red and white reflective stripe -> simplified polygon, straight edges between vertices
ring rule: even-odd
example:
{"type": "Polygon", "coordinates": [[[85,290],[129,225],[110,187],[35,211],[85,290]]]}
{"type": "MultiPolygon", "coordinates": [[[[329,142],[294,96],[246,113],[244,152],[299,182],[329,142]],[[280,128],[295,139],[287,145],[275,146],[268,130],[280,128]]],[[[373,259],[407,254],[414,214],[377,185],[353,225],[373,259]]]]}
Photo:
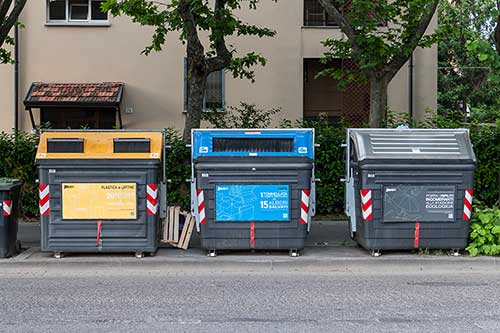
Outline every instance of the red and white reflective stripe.
{"type": "Polygon", "coordinates": [[[373,216],[372,211],[372,191],[370,190],[362,190],[360,191],[361,195],[362,216],[365,221],[372,220],[373,216]]]}
{"type": "Polygon", "coordinates": [[[201,224],[206,224],[205,204],[204,199],[204,194],[203,190],[197,190],[198,211],[200,225],[201,224]]]}
{"type": "Polygon", "coordinates": [[[472,210],[473,190],[467,189],[469,190],[465,190],[464,205],[463,219],[465,220],[469,220],[471,217],[472,210]]]}
{"type": "Polygon", "coordinates": [[[48,216],[50,213],[50,196],[49,185],[40,185],[39,188],[39,201],[40,215],[43,216],[48,216]]]}
{"type": "Polygon", "coordinates": [[[147,215],[153,215],[157,214],[158,208],[158,185],[156,184],[147,184],[146,189],[146,211],[147,215]]]}
{"type": "Polygon", "coordinates": [[[2,204],[3,208],[3,215],[6,216],[11,216],[12,212],[12,201],[10,200],[4,200],[2,204]]]}
{"type": "Polygon", "coordinates": [[[301,203],[301,214],[300,223],[304,225],[308,223],[309,219],[309,215],[310,197],[310,190],[302,190],[301,203]]]}

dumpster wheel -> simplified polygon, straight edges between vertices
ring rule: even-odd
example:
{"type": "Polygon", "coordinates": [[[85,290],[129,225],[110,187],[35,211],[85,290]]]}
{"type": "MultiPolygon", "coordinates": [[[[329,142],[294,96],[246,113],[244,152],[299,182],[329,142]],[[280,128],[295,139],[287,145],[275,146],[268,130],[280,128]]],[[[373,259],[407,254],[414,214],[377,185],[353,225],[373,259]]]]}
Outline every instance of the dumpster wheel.
{"type": "Polygon", "coordinates": [[[64,257],[64,253],[62,252],[54,252],[53,256],[54,256],[55,259],[62,259],[64,257]]]}
{"type": "Polygon", "coordinates": [[[211,250],[208,250],[207,256],[210,257],[217,257],[217,253],[215,249],[211,250]]]}
{"type": "Polygon", "coordinates": [[[290,249],[289,252],[289,256],[292,257],[299,257],[300,255],[299,250],[294,249],[290,249]]]}
{"type": "Polygon", "coordinates": [[[381,251],[378,249],[374,249],[370,251],[370,255],[373,257],[380,257],[381,255],[381,251]]]}
{"type": "Polygon", "coordinates": [[[453,249],[450,251],[450,255],[454,257],[458,257],[461,256],[460,250],[458,249],[453,249]]]}

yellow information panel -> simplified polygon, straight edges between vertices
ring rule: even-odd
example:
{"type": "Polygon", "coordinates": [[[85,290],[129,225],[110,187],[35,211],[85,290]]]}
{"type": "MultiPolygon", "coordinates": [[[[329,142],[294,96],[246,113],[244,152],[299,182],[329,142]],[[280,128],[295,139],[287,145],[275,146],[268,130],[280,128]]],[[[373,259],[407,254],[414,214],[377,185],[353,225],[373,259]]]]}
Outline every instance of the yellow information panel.
{"type": "Polygon", "coordinates": [[[63,219],[137,219],[137,202],[136,183],[62,183],[62,215],[63,219]]]}

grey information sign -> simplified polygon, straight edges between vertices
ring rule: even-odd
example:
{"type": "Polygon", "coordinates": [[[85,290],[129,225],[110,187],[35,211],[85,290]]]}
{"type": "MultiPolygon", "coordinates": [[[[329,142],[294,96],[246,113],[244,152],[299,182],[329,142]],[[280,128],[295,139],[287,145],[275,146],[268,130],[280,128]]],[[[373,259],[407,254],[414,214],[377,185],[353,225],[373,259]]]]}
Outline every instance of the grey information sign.
{"type": "Polygon", "coordinates": [[[384,192],[383,196],[384,204],[383,208],[384,222],[454,222],[455,200],[455,186],[417,185],[395,185],[393,186],[385,186],[383,190],[384,192]]]}

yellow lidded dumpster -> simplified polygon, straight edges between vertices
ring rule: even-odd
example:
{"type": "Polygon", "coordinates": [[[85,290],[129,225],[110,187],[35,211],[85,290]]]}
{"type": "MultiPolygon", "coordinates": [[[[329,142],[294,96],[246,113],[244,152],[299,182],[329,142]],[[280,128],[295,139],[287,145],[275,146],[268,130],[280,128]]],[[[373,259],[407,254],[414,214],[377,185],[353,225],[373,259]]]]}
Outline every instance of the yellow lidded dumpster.
{"type": "Polygon", "coordinates": [[[155,253],[158,247],[160,227],[160,219],[166,213],[166,195],[164,157],[164,131],[116,131],[90,130],[80,131],[69,130],[65,131],[44,131],[41,136],[36,158],[39,171],[39,198],[41,221],[41,251],[52,252],[59,258],[64,252],[135,252],[137,257],[142,257],[144,253],[155,253]]]}

